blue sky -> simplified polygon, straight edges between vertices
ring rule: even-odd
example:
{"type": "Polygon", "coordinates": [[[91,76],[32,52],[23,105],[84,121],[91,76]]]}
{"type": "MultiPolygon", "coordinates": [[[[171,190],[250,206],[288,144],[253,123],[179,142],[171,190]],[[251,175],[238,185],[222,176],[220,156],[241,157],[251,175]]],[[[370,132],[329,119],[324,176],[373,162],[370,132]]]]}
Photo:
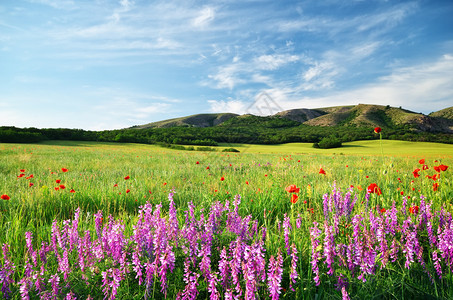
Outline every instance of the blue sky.
{"type": "Polygon", "coordinates": [[[427,114],[453,105],[453,1],[330,0],[318,1],[232,0],[228,1],[62,0],[1,0],[0,8],[0,126],[51,128],[78,128],[92,130],[114,129],[199,113],[223,112],[267,114],[281,109],[312,108],[363,103],[397,106],[427,114]],[[264,103],[273,103],[269,109],[260,109],[264,103]]]}

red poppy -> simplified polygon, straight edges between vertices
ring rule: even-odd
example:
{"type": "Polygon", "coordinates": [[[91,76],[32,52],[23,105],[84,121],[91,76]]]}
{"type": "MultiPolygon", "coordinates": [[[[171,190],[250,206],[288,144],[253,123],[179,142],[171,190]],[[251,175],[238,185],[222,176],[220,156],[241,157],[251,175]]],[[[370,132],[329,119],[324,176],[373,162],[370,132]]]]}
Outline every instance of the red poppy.
{"type": "Polygon", "coordinates": [[[25,169],[20,169],[20,172],[24,173],[25,171],[25,169]]]}
{"type": "Polygon", "coordinates": [[[61,171],[64,172],[68,172],[68,169],[66,168],[61,168],[61,171]]]}
{"type": "Polygon", "coordinates": [[[435,166],[433,167],[435,171],[440,173],[440,170],[441,172],[440,166],[435,166]]]}
{"type": "Polygon", "coordinates": [[[435,182],[433,185],[433,191],[438,191],[439,183],[435,182]]]}
{"type": "Polygon", "coordinates": [[[4,194],[0,196],[1,199],[4,200],[10,200],[10,197],[8,195],[4,194]]]}
{"type": "Polygon", "coordinates": [[[75,191],[76,190],[72,189],[71,188],[70,193],[75,193],[75,191]]]}
{"type": "Polygon", "coordinates": [[[63,185],[59,185],[60,189],[65,189],[65,186],[63,185]]]}
{"type": "Polygon", "coordinates": [[[424,165],[425,163],[425,159],[420,159],[419,162],[419,164],[424,165]]]}
{"type": "Polygon", "coordinates": [[[59,190],[59,187],[57,187],[53,188],[57,191],[59,190]]]}
{"type": "Polygon", "coordinates": [[[446,171],[448,168],[448,166],[442,164],[440,165],[439,166],[440,170],[442,171],[446,171]]]}
{"type": "Polygon", "coordinates": [[[130,178],[129,174],[128,176],[124,177],[125,180],[131,179],[130,178]]]}
{"type": "Polygon", "coordinates": [[[385,207],[384,209],[383,207],[380,211],[381,213],[385,213],[386,211],[385,207]]]}
{"type": "Polygon", "coordinates": [[[62,181],[59,179],[57,179],[56,182],[58,184],[62,181]]]}
{"type": "Polygon", "coordinates": [[[368,186],[367,191],[369,193],[375,193],[379,196],[383,194],[382,193],[379,187],[378,187],[376,183],[373,183],[368,186]]]}
{"type": "Polygon", "coordinates": [[[297,188],[296,185],[290,185],[286,187],[285,190],[290,193],[299,193],[300,189],[301,188],[297,188]]]}
{"type": "Polygon", "coordinates": [[[21,178],[25,176],[26,175],[22,173],[23,174],[21,174],[18,176],[16,177],[21,178]]]}
{"type": "Polygon", "coordinates": [[[417,168],[418,169],[416,169],[412,172],[414,176],[414,178],[420,177],[419,173],[417,173],[421,170],[417,168]]]}
{"type": "Polygon", "coordinates": [[[127,188],[126,193],[129,193],[130,191],[130,189],[128,189],[127,188]]]}
{"type": "Polygon", "coordinates": [[[413,206],[409,208],[409,212],[412,214],[418,214],[419,210],[419,207],[417,206],[413,206]]]}
{"type": "Polygon", "coordinates": [[[208,170],[211,168],[208,166],[205,168],[208,170]]]}
{"type": "Polygon", "coordinates": [[[29,184],[30,188],[31,187],[35,184],[31,182],[29,184]]]}
{"type": "Polygon", "coordinates": [[[426,165],[423,165],[422,170],[426,170],[430,168],[426,165]]]}
{"type": "Polygon", "coordinates": [[[164,186],[168,184],[166,183],[165,181],[163,184],[164,186]]]}
{"type": "Polygon", "coordinates": [[[299,195],[293,194],[291,196],[291,203],[295,204],[298,200],[299,197],[297,196],[299,195]]]}
{"type": "Polygon", "coordinates": [[[432,176],[426,175],[426,177],[435,181],[440,177],[440,174],[435,174],[432,176]]]}
{"type": "Polygon", "coordinates": [[[25,178],[27,179],[34,178],[34,176],[35,175],[31,174],[27,177],[25,178]]]}
{"type": "Polygon", "coordinates": [[[382,130],[380,127],[376,127],[374,130],[375,133],[379,134],[382,130]]]}
{"type": "Polygon", "coordinates": [[[226,179],[222,176],[220,179],[220,181],[224,181],[226,179]]]}
{"type": "Polygon", "coordinates": [[[196,163],[198,166],[199,162],[199,161],[197,161],[196,163]]]}
{"type": "Polygon", "coordinates": [[[320,168],[319,174],[321,174],[326,175],[325,169],[324,171],[323,168],[320,168]]]}
{"type": "Polygon", "coordinates": [[[113,188],[114,187],[118,187],[118,184],[114,184],[113,188]]]}
{"type": "Polygon", "coordinates": [[[245,182],[248,186],[249,182],[248,181],[245,182]]]}

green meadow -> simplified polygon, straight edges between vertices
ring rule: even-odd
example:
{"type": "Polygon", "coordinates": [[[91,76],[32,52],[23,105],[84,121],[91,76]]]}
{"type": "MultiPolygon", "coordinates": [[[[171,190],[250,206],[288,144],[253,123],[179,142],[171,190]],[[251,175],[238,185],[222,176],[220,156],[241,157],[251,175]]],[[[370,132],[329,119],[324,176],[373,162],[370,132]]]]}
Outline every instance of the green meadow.
{"type": "MultiPolygon", "coordinates": [[[[427,219],[451,214],[453,194],[452,170],[453,162],[453,146],[447,144],[375,140],[344,143],[344,147],[333,149],[313,149],[311,144],[255,145],[220,145],[216,152],[178,151],[151,145],[53,141],[35,144],[0,144],[0,194],[9,198],[0,200],[0,245],[9,245],[10,261],[16,268],[3,283],[10,291],[2,290],[0,296],[16,299],[24,296],[23,291],[26,287],[31,298],[44,298],[52,295],[50,277],[58,275],[60,279],[57,299],[73,293],[79,299],[104,297],[109,298],[174,298],[185,293],[189,287],[184,280],[186,249],[171,243],[176,257],[174,270],[167,273],[167,288],[157,288],[160,275],[154,272],[153,288],[139,283],[131,264],[123,271],[116,289],[102,281],[116,266],[114,260],[99,258],[88,271],[76,267],[78,261],[76,248],[68,254],[74,265],[68,276],[57,259],[70,248],[57,250],[48,261],[41,258],[31,264],[33,253],[26,244],[25,232],[32,232],[35,251],[44,243],[51,244],[54,233],[51,226],[55,222],[64,231],[64,220],[73,220],[78,207],[81,213],[76,228],[81,235],[89,230],[95,239],[95,214],[101,210],[105,221],[110,214],[114,220],[121,220],[125,236],[131,236],[140,217],[141,207],[148,203],[155,207],[162,203],[161,219],[170,222],[169,197],[171,192],[181,231],[188,226],[187,212],[192,204],[195,208],[194,218],[204,223],[215,202],[230,207],[227,212],[232,213],[236,195],[241,195],[237,213],[250,228],[256,226],[256,234],[248,243],[259,241],[258,235],[264,236],[266,273],[270,273],[271,262],[283,253],[283,268],[278,294],[280,298],[318,299],[345,298],[345,290],[351,299],[392,298],[447,298],[453,295],[453,281],[447,253],[441,264],[443,275],[439,278],[432,252],[443,256],[440,240],[433,244],[427,237],[422,211],[427,219]],[[347,267],[341,246],[353,242],[353,215],[363,217],[362,232],[378,240],[380,235],[374,232],[372,213],[381,221],[387,220],[392,207],[398,211],[399,233],[386,233],[388,248],[392,242],[399,244],[399,255],[389,264],[381,256],[375,257],[373,270],[365,271],[353,259],[347,267]],[[326,198],[336,193],[356,199],[349,215],[338,215],[338,206],[327,210],[330,218],[326,217],[326,198]],[[334,274],[330,271],[328,246],[329,228],[341,227],[333,238],[338,248],[333,250],[336,267],[334,274]],[[298,259],[294,268],[282,225],[286,217],[292,226],[288,237],[297,249],[298,259]],[[408,257],[406,248],[410,229],[416,232],[419,259],[408,257]],[[314,282],[313,253],[319,253],[320,284],[314,282]],[[321,233],[317,239],[310,236],[317,221],[321,233]],[[32,279],[40,276],[44,283],[40,289],[32,279]],[[219,152],[230,147],[237,149],[239,153],[219,152]],[[374,182],[379,188],[379,193],[368,189],[374,182]],[[298,192],[288,192],[289,185],[296,185],[298,192]],[[298,276],[293,282],[290,277],[296,269],[298,276]],[[435,171],[439,165],[447,166],[446,170],[435,171]],[[40,263],[46,265],[44,273],[39,271],[40,263]],[[358,279],[360,272],[366,275],[366,280],[358,279]],[[407,210],[417,205],[417,213],[407,210]],[[411,267],[404,267],[408,260],[411,267]]],[[[269,298],[271,283],[265,280],[256,285],[256,290],[251,292],[248,280],[230,275],[237,288],[228,288],[219,281],[216,286],[220,299],[225,299],[230,290],[238,297],[254,295],[258,299],[269,298]]],[[[226,229],[217,235],[212,247],[211,264],[212,274],[221,274],[218,264],[222,247],[230,247],[234,235],[226,229]]],[[[212,298],[213,292],[207,287],[212,277],[198,273],[196,298],[212,298]]],[[[132,257],[132,239],[128,239],[123,249],[125,257],[132,257]]],[[[434,218],[431,222],[437,234],[444,222],[434,218]]],[[[6,271],[7,260],[3,257],[1,264],[6,271]]],[[[203,238],[198,238],[199,248],[203,246],[203,238]]],[[[194,261],[193,270],[199,269],[194,261]]]]}

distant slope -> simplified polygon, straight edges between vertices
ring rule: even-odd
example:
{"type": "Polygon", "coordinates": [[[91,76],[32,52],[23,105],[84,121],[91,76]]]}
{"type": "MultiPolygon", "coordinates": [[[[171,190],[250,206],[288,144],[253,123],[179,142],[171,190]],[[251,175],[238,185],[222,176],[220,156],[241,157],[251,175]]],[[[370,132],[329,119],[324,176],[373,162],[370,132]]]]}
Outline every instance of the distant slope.
{"type": "Polygon", "coordinates": [[[199,128],[221,126],[245,127],[283,128],[297,127],[301,125],[329,127],[334,126],[357,127],[380,127],[392,129],[398,129],[405,128],[415,132],[453,133],[453,107],[447,108],[430,114],[429,116],[404,109],[389,106],[365,104],[357,104],[359,105],[340,106],[310,109],[303,108],[283,111],[268,117],[260,117],[248,114],[242,115],[227,113],[199,114],[156,122],[134,127],[134,129],[159,128],[182,127],[192,127],[199,128]]]}
{"type": "Polygon", "coordinates": [[[274,115],[277,116],[288,119],[294,121],[302,123],[312,119],[317,118],[321,116],[326,114],[326,112],[321,110],[313,109],[293,109],[291,110],[287,110],[278,113],[274,115]]]}
{"type": "Polygon", "coordinates": [[[435,112],[430,113],[428,116],[434,120],[438,126],[442,126],[444,128],[448,128],[453,134],[453,107],[449,107],[435,112]]]}
{"type": "Polygon", "coordinates": [[[215,113],[211,114],[198,114],[189,116],[160,121],[134,127],[135,129],[156,128],[182,127],[210,127],[218,125],[234,117],[238,116],[237,114],[229,113],[215,113]]]}
{"type": "Polygon", "coordinates": [[[452,120],[453,120],[453,106],[434,112],[431,113],[427,116],[438,118],[440,117],[441,118],[452,120]]]}
{"type": "Polygon", "coordinates": [[[453,132],[446,122],[440,122],[434,118],[422,114],[399,108],[387,106],[363,104],[353,106],[348,106],[328,108],[323,108],[317,109],[328,113],[322,116],[304,122],[304,124],[312,126],[354,126],[358,127],[365,126],[371,127],[376,126],[392,128],[407,126],[417,131],[432,132],[453,132]]]}

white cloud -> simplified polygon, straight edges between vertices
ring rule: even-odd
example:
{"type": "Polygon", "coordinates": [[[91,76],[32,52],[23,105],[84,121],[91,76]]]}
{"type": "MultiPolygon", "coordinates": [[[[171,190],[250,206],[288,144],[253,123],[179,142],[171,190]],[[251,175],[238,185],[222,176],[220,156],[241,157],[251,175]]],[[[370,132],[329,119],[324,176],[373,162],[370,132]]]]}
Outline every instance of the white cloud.
{"type": "Polygon", "coordinates": [[[198,16],[193,19],[191,23],[194,27],[202,29],[204,28],[212,22],[215,18],[215,9],[212,7],[207,6],[200,10],[198,16]]]}
{"type": "Polygon", "coordinates": [[[255,61],[256,66],[258,69],[267,70],[275,70],[284,65],[289,63],[298,61],[299,60],[299,56],[295,55],[285,54],[275,54],[273,55],[262,55],[256,58],[255,61]]]}
{"type": "Polygon", "coordinates": [[[209,105],[209,110],[212,112],[221,113],[230,112],[228,113],[244,114],[244,112],[248,109],[246,108],[250,105],[243,101],[239,100],[228,99],[230,100],[209,100],[207,101],[209,105]]]}
{"type": "Polygon", "coordinates": [[[227,88],[231,90],[239,84],[246,82],[244,79],[239,78],[239,76],[242,71],[242,65],[238,64],[233,64],[225,66],[219,68],[217,74],[213,75],[209,75],[208,77],[216,82],[215,87],[219,89],[227,88]]]}
{"type": "Polygon", "coordinates": [[[363,103],[398,106],[419,112],[427,113],[452,106],[453,100],[453,54],[445,54],[437,60],[429,63],[425,62],[416,65],[396,68],[388,75],[380,78],[374,82],[351,90],[324,93],[324,96],[316,97],[304,97],[294,101],[298,96],[295,90],[291,95],[291,100],[281,102],[285,108],[312,108],[328,106],[354,104],[363,103]]]}

